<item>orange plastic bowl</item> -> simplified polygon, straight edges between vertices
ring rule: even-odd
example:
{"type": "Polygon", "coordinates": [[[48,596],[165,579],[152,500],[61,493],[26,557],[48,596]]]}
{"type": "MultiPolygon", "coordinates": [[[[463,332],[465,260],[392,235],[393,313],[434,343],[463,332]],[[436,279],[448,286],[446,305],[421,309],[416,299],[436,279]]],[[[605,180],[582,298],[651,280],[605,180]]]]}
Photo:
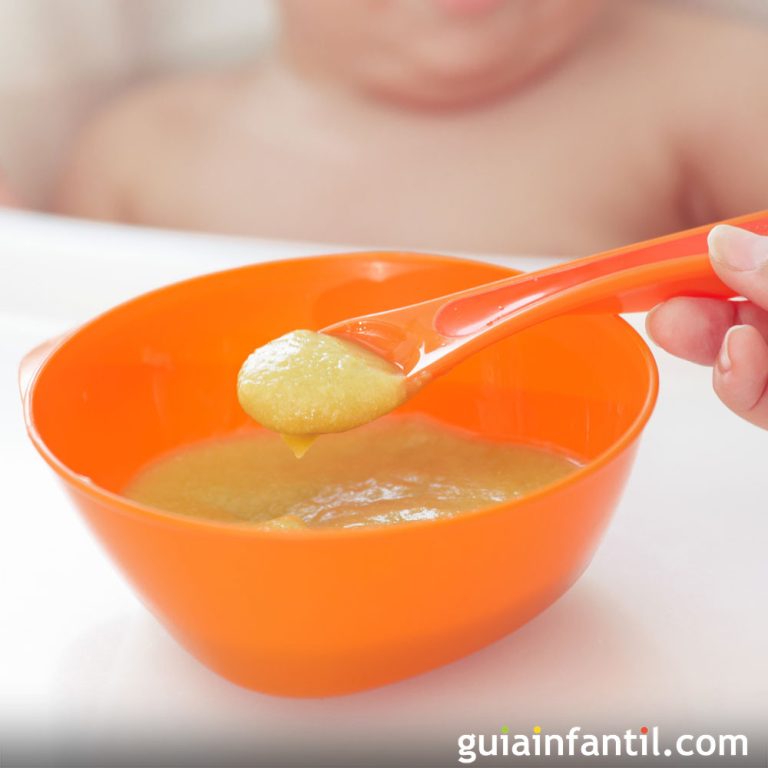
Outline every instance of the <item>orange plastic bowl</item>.
{"type": "Polygon", "coordinates": [[[29,381],[24,395],[29,435],[40,453],[60,477],[80,512],[148,607],[181,644],[211,669],[241,685],[273,694],[303,696],[340,694],[385,684],[455,660],[511,632],[552,603],[576,580],[591,558],[627,478],[639,435],[652,411],[657,390],[657,371],[648,347],[628,325],[615,316],[572,316],[549,321],[486,349],[425,388],[401,410],[422,412],[490,438],[556,446],[588,462],[573,475],[525,498],[446,520],[367,529],[276,532],[187,518],[141,506],[120,496],[121,489],[152,457],[189,442],[229,433],[249,423],[235,397],[237,368],[253,348],[293,328],[320,328],[346,317],[434,297],[510,274],[501,267],[449,258],[401,253],[365,253],[269,263],[204,276],[149,293],[107,312],[52,347],[29,381]]]}

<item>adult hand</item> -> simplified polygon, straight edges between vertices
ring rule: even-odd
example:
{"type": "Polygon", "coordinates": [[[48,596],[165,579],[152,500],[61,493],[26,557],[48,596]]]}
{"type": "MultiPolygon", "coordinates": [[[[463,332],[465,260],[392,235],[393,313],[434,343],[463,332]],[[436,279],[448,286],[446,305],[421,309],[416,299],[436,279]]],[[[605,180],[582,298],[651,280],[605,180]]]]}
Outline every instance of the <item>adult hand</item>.
{"type": "Polygon", "coordinates": [[[735,302],[695,298],[674,298],[653,309],[646,319],[647,332],[655,342],[670,353],[693,362],[713,367],[713,387],[723,403],[740,416],[764,429],[768,429],[768,238],[729,225],[718,225],[711,230],[708,240],[710,255],[714,269],[722,281],[749,301],[735,302]]]}

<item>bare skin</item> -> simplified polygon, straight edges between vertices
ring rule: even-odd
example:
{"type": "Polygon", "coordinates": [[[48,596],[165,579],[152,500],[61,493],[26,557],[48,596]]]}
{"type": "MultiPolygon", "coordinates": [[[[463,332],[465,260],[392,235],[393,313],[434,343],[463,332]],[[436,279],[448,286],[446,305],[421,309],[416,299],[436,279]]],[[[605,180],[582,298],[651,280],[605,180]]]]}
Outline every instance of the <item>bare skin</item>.
{"type": "Polygon", "coordinates": [[[0,172],[0,207],[15,207],[17,203],[15,198],[1,171],[0,172]]]}
{"type": "MultiPolygon", "coordinates": [[[[256,236],[471,252],[579,255],[768,206],[768,88],[759,73],[768,71],[768,33],[745,25],[643,1],[546,0],[554,19],[483,17],[481,13],[510,15],[526,5],[489,3],[490,11],[464,10],[459,23],[454,16],[439,17],[430,2],[353,3],[284,0],[284,20],[279,47],[261,62],[238,71],[153,83],[122,98],[86,129],[59,190],[59,209],[68,214],[143,224],[256,236]],[[315,14],[320,6],[337,21],[333,29],[315,14]],[[333,38],[346,18],[349,35],[333,38]]],[[[431,0],[442,13],[449,0],[431,0]]]]}
{"type": "Polygon", "coordinates": [[[712,265],[722,280],[749,301],[736,303],[706,299],[677,298],[660,305],[647,316],[648,334],[661,346],[671,353],[696,363],[713,367],[713,387],[724,404],[737,414],[763,429],[768,429],[768,237],[761,237],[733,227],[720,226],[713,229],[709,237],[712,265]]]}

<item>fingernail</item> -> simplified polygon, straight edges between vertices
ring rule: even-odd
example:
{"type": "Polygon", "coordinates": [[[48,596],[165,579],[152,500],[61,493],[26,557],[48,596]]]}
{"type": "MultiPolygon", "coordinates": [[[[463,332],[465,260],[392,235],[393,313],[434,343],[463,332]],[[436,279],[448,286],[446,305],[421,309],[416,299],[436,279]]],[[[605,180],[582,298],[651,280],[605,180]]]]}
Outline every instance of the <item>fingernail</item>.
{"type": "Polygon", "coordinates": [[[648,336],[654,343],[658,344],[658,342],[654,336],[651,329],[652,322],[652,318],[662,305],[657,305],[650,310],[647,314],[645,320],[645,329],[648,336]]]}
{"type": "Polygon", "coordinates": [[[735,271],[749,271],[757,269],[768,262],[768,237],[763,237],[743,229],[728,225],[717,225],[710,230],[708,237],[709,251],[713,259],[735,271]]]}
{"type": "Polygon", "coordinates": [[[721,373],[726,373],[730,371],[732,367],[732,363],[729,348],[730,340],[732,335],[735,331],[744,326],[736,325],[729,328],[725,335],[717,360],[717,366],[721,373]]]}

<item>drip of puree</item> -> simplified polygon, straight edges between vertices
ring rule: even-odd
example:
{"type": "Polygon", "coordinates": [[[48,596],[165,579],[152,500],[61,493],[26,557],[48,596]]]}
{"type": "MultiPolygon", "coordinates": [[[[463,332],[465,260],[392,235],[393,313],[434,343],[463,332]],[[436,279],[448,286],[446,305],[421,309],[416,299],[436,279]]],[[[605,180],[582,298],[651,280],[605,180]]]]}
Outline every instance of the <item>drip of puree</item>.
{"type": "Polygon", "coordinates": [[[375,526],[444,518],[517,498],[568,475],[580,466],[574,460],[557,453],[527,446],[488,441],[420,416],[391,415],[352,431],[328,435],[319,447],[297,462],[277,436],[264,430],[196,444],[161,459],[144,469],[124,492],[130,498],[150,506],[195,517],[281,529],[375,526]]]}
{"type": "Polygon", "coordinates": [[[345,431],[369,422],[391,411],[407,398],[405,376],[398,368],[359,344],[329,335],[305,330],[297,330],[286,334],[255,350],[244,363],[238,375],[238,398],[244,411],[260,424],[281,434],[297,456],[302,456],[319,434],[345,431]]]}

